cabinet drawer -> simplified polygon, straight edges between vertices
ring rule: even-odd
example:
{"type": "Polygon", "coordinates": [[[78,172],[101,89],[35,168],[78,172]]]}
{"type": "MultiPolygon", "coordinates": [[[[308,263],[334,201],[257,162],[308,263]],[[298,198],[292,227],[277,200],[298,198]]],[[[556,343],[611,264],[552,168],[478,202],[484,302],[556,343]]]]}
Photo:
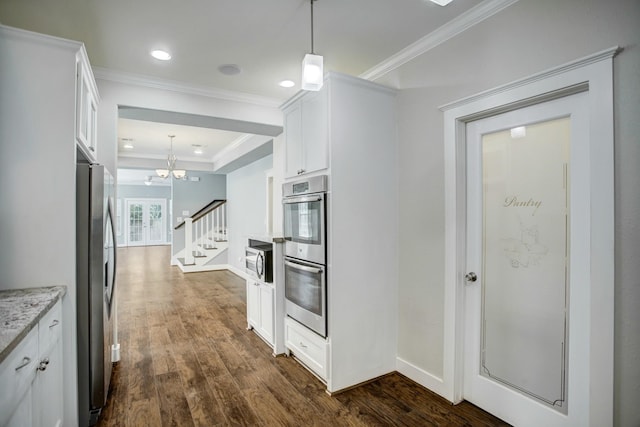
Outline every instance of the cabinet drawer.
{"type": "Polygon", "coordinates": [[[0,425],[4,426],[22,399],[24,395],[30,388],[36,374],[36,368],[38,364],[38,328],[34,327],[27,335],[0,365],[0,425]]]}
{"type": "Polygon", "coordinates": [[[285,332],[286,346],[293,352],[296,357],[321,378],[327,380],[327,343],[323,338],[291,319],[287,317],[285,327],[285,332]]]}
{"type": "Polygon", "coordinates": [[[43,317],[39,322],[39,352],[40,356],[44,356],[48,354],[53,346],[57,343],[61,336],[62,324],[62,316],[61,301],[58,301],[43,317]]]}

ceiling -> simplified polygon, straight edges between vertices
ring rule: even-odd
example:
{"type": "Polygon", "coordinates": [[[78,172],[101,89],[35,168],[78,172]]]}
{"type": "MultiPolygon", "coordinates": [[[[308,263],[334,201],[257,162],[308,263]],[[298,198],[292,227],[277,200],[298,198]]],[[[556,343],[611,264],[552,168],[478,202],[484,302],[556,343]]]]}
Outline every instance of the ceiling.
{"type": "MultiPolygon", "coordinates": [[[[112,72],[123,73],[213,90],[219,90],[257,97],[277,105],[295,94],[300,88],[301,59],[310,49],[310,0],[24,0],[0,0],[0,21],[6,25],[84,42],[92,66],[112,72]],[[167,63],[151,58],[150,50],[164,49],[173,56],[167,63]],[[221,73],[217,68],[225,64],[237,64],[242,72],[232,76],[221,73]],[[287,78],[296,84],[291,88],[282,88],[277,84],[287,78]]],[[[325,71],[336,71],[352,75],[362,75],[398,52],[486,0],[455,0],[444,8],[426,0],[315,0],[314,5],[315,52],[324,56],[325,71]]],[[[122,148],[125,140],[132,139],[136,156],[155,158],[166,156],[169,144],[168,134],[175,134],[174,150],[178,158],[208,161],[225,146],[243,137],[241,133],[120,118],[118,137],[120,156],[134,155],[122,148]],[[203,155],[193,154],[194,144],[203,145],[203,155]]]]}

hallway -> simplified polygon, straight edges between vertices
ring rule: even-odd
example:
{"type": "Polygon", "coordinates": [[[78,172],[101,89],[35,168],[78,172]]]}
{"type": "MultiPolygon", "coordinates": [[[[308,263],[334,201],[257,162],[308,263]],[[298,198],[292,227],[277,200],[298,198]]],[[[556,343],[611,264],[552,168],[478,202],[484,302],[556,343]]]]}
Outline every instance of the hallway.
{"type": "Polygon", "coordinates": [[[466,402],[455,406],[398,374],[392,374],[358,388],[330,397],[321,382],[290,357],[271,357],[271,350],[255,333],[247,331],[245,280],[227,271],[184,274],[169,265],[170,246],[151,246],[118,249],[118,318],[121,360],[114,369],[110,396],[98,426],[216,426],[220,425],[277,426],[315,425],[320,426],[502,426],[506,424],[466,402]]]}

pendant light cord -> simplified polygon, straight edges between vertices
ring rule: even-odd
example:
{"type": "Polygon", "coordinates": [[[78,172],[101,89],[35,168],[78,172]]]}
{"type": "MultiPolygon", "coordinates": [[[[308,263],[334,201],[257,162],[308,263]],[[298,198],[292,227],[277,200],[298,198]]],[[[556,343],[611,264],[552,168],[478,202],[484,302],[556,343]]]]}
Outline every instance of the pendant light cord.
{"type": "Polygon", "coordinates": [[[311,54],[315,54],[314,49],[314,28],[313,9],[313,4],[315,0],[310,0],[311,4],[311,54]]]}

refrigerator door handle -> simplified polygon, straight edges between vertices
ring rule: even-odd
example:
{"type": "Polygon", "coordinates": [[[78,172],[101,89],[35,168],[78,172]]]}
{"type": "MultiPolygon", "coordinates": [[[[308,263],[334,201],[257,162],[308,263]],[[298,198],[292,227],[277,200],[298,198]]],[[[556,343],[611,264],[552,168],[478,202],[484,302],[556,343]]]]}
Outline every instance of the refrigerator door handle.
{"type": "Polygon", "coordinates": [[[115,222],[113,212],[113,208],[110,198],[108,204],[108,209],[107,209],[111,226],[112,241],[112,245],[111,249],[113,252],[113,273],[111,279],[109,301],[109,311],[111,315],[112,300],[115,289],[116,282],[117,262],[116,237],[116,233],[115,222]]]}

